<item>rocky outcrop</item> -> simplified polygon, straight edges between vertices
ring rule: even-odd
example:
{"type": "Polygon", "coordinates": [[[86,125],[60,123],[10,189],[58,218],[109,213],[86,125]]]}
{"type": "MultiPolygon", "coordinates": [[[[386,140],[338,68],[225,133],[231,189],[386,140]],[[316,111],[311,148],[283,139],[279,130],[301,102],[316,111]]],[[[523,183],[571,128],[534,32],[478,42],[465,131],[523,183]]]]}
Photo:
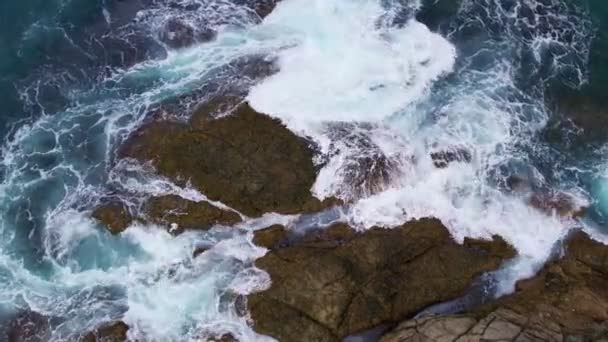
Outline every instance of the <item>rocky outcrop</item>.
{"type": "Polygon", "coordinates": [[[465,148],[459,147],[454,147],[443,150],[436,151],[431,153],[431,158],[435,167],[440,168],[445,168],[450,164],[456,162],[461,162],[470,163],[472,159],[471,152],[465,148]]]}
{"type": "Polygon", "coordinates": [[[136,215],[131,215],[126,205],[118,201],[109,202],[98,207],[94,210],[92,216],[106,226],[111,233],[117,234],[123,231],[136,220],[140,222],[157,224],[165,228],[173,234],[179,234],[186,230],[206,230],[215,225],[222,225],[231,226],[241,221],[240,215],[235,212],[217,207],[205,201],[191,201],[176,195],[164,195],[149,198],[144,204],[141,212],[136,215]]]}
{"type": "Polygon", "coordinates": [[[121,321],[119,321],[114,323],[108,324],[99,328],[95,331],[89,333],[82,338],[81,342],[123,342],[127,341],[127,333],[129,329],[128,325],[121,321]]]}
{"type": "Polygon", "coordinates": [[[278,121],[255,111],[245,103],[237,107],[231,115],[214,120],[205,121],[196,127],[179,123],[157,122],[146,125],[133,134],[120,151],[120,156],[132,158],[145,162],[150,161],[161,174],[172,179],[177,183],[183,185],[190,183],[212,200],[220,201],[249,216],[259,216],[266,212],[295,213],[318,210],[324,206],[320,201],[313,197],[310,191],[316,176],[316,171],[312,161],[313,153],[307,141],[295,135],[278,121]]]}
{"type": "Polygon", "coordinates": [[[257,231],[254,234],[253,243],[259,246],[264,247],[268,249],[274,249],[280,247],[282,243],[285,243],[287,239],[287,232],[285,227],[277,224],[257,231]]]}
{"type": "Polygon", "coordinates": [[[432,304],[454,298],[462,294],[476,276],[498,267],[503,260],[514,255],[514,251],[503,241],[497,238],[493,241],[469,241],[463,245],[454,242],[446,228],[436,219],[424,219],[407,223],[394,229],[375,228],[358,234],[337,225],[333,236],[314,235],[288,247],[275,249],[256,262],[257,266],[270,274],[272,285],[268,290],[248,296],[248,304],[255,331],[285,341],[338,341],[345,336],[385,323],[396,322],[408,317],[432,304]]]}
{"type": "Polygon", "coordinates": [[[185,21],[178,18],[170,18],[164,24],[159,39],[171,48],[182,48],[198,43],[208,42],[214,39],[216,35],[216,32],[210,28],[204,26],[195,28],[185,21]]]}
{"type": "Polygon", "coordinates": [[[506,190],[514,193],[522,197],[527,201],[529,205],[549,215],[555,215],[567,218],[579,218],[584,216],[587,211],[586,204],[582,198],[578,199],[568,192],[557,190],[544,185],[533,184],[533,181],[516,175],[508,176],[504,184],[506,190]]]}
{"type": "Polygon", "coordinates": [[[469,313],[460,315],[431,316],[405,322],[382,338],[382,342],[429,341],[445,340],[450,341],[608,341],[608,290],[605,286],[608,282],[608,247],[590,239],[586,234],[579,232],[572,236],[567,243],[564,257],[546,265],[536,277],[519,282],[515,293],[473,310],[469,313]]]}
{"type": "Polygon", "coordinates": [[[380,136],[386,132],[382,127],[367,123],[358,123],[336,122],[328,125],[325,133],[332,141],[327,155],[329,163],[333,163],[333,156],[339,156],[338,161],[333,167],[337,168],[332,176],[336,178],[336,183],[340,184],[340,188],[334,189],[334,193],[347,201],[366,197],[382,191],[402,177],[402,161],[411,160],[411,156],[407,153],[407,148],[403,147],[404,151],[394,150],[389,153],[376,140],[388,139],[393,140],[399,139],[394,136],[380,136]]]}
{"type": "Polygon", "coordinates": [[[195,229],[201,229],[205,230],[214,225],[233,225],[241,221],[241,217],[236,212],[221,209],[205,201],[196,202],[184,199],[176,195],[167,195],[150,198],[146,203],[144,211],[148,218],[153,222],[167,227],[172,230],[172,233],[178,233],[184,230],[195,229]]]}
{"type": "Polygon", "coordinates": [[[92,216],[94,218],[106,226],[109,231],[113,234],[118,234],[125,230],[133,221],[133,218],[128,208],[121,201],[112,201],[101,205],[94,209],[92,216]]]}

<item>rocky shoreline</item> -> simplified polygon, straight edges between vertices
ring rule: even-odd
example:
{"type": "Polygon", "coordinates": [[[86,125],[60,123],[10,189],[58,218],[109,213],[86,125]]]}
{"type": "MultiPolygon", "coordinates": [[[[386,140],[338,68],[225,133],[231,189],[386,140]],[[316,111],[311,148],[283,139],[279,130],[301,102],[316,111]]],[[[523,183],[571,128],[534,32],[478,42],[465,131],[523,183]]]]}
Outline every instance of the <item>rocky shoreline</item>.
{"type": "MultiPolygon", "coordinates": [[[[378,227],[359,232],[344,223],[337,223],[300,233],[278,224],[254,232],[253,243],[269,250],[255,265],[269,274],[272,282],[270,288],[248,296],[246,305],[251,325],[256,332],[284,341],[339,341],[348,336],[378,327],[385,331],[379,341],[584,341],[608,338],[608,248],[580,232],[571,235],[564,244],[562,256],[548,263],[534,278],[518,282],[516,293],[471,308],[464,312],[416,317],[424,308],[462,297],[481,276],[497,269],[516,255],[516,251],[497,235],[490,241],[467,239],[461,244],[455,242],[439,219],[425,218],[390,229],[378,227]]],[[[208,229],[217,225],[230,227],[248,217],[256,217],[272,212],[287,214],[315,213],[341,203],[337,200],[319,201],[309,192],[318,171],[313,163],[314,145],[292,133],[278,121],[256,112],[243,101],[229,116],[200,120],[201,111],[195,117],[198,123],[155,122],[141,126],[120,149],[119,156],[152,164],[160,174],[181,185],[190,184],[213,200],[221,202],[236,210],[231,211],[205,201],[196,202],[173,195],[151,197],[146,200],[140,212],[133,212],[122,202],[109,201],[94,209],[91,214],[113,234],[119,234],[137,221],[157,224],[176,234],[189,229],[208,229]]],[[[8,329],[10,341],[44,341],[51,318],[30,311],[15,318],[8,329]]],[[[126,341],[129,327],[118,321],[81,334],[82,341],[126,341]]],[[[236,340],[233,336],[223,335],[215,340],[236,340]]],[[[204,251],[193,251],[195,256],[204,251]]]]}
{"type": "MultiPolygon", "coordinates": [[[[338,223],[299,234],[277,224],[255,232],[253,242],[270,250],[255,265],[270,274],[272,284],[269,289],[249,296],[247,302],[251,324],[256,332],[284,341],[339,341],[347,336],[379,326],[392,327],[381,337],[381,341],[492,340],[526,341],[531,340],[561,341],[568,336],[592,338],[602,335],[608,327],[600,322],[608,318],[608,294],[600,285],[608,282],[608,247],[595,242],[583,233],[574,234],[566,241],[564,256],[547,264],[535,278],[519,282],[515,294],[486,303],[463,313],[414,317],[427,307],[463,296],[479,276],[497,269],[517,253],[498,236],[490,241],[467,239],[462,245],[455,242],[439,220],[429,218],[405,223],[394,229],[373,228],[359,233],[345,224],[338,223]]],[[[270,212],[290,214],[317,212],[337,202],[320,203],[309,192],[316,175],[313,145],[293,134],[279,122],[259,113],[242,102],[231,115],[218,119],[200,120],[201,111],[194,118],[198,124],[153,123],[142,127],[122,147],[120,156],[152,163],[161,174],[181,184],[189,183],[212,199],[226,204],[247,216],[255,217],[270,212]]],[[[204,202],[189,201],[176,196],[149,198],[139,219],[181,229],[205,229],[217,224],[229,226],[241,221],[241,216],[204,202]]],[[[116,206],[115,215],[124,216],[124,208],[116,206]]],[[[114,232],[111,221],[97,215],[114,232]]]]}

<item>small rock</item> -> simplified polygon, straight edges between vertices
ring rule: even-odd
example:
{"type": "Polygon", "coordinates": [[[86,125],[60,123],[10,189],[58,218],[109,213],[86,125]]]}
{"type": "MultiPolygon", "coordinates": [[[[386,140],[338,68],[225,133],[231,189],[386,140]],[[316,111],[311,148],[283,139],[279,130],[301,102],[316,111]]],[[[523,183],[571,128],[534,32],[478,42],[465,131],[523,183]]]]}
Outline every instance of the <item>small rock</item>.
{"type": "Polygon", "coordinates": [[[165,24],[162,32],[160,37],[163,42],[172,48],[179,48],[186,47],[193,44],[195,42],[194,33],[194,29],[186,23],[176,18],[170,18],[165,24]]]}
{"type": "Polygon", "coordinates": [[[454,341],[599,341],[608,335],[608,292],[605,285],[608,284],[608,246],[592,240],[585,233],[577,232],[570,237],[566,244],[566,255],[560,259],[550,262],[534,277],[518,282],[516,292],[507,296],[473,309],[470,313],[459,315],[441,315],[405,321],[382,338],[380,342],[435,341],[425,329],[430,326],[436,331],[443,332],[442,339],[454,341]],[[459,322],[466,322],[467,329],[464,333],[450,332],[445,329],[446,324],[459,325],[459,322]]]}
{"type": "Polygon", "coordinates": [[[563,217],[567,217],[578,218],[584,216],[586,212],[586,208],[578,205],[573,197],[563,192],[547,190],[548,191],[542,191],[534,192],[530,197],[529,201],[530,205],[540,210],[550,214],[554,213],[563,217]]]}
{"type": "Polygon", "coordinates": [[[461,148],[456,147],[441,151],[431,153],[431,158],[435,167],[439,168],[443,168],[447,167],[450,163],[457,162],[463,162],[470,163],[472,159],[472,155],[467,149],[461,148]]]}
{"type": "Polygon", "coordinates": [[[241,217],[236,212],[220,209],[205,201],[197,202],[184,199],[176,195],[167,195],[149,198],[145,206],[145,211],[147,215],[154,223],[166,225],[171,233],[178,234],[189,229],[199,229],[204,230],[208,229],[214,225],[233,225],[241,221],[241,217]]]}
{"type": "Polygon", "coordinates": [[[217,200],[251,217],[257,217],[268,212],[287,214],[300,213],[307,207],[320,208],[321,201],[312,196],[310,190],[316,178],[316,171],[313,161],[313,153],[306,140],[297,136],[286,128],[281,122],[254,111],[248,104],[243,103],[230,115],[206,122],[200,127],[193,128],[181,123],[158,122],[145,125],[133,134],[119,151],[119,156],[134,158],[143,162],[151,161],[159,173],[182,185],[189,183],[212,200],[217,200]]]}
{"type": "Polygon", "coordinates": [[[93,211],[92,216],[94,218],[106,226],[109,231],[113,234],[118,234],[122,232],[134,221],[128,209],[122,202],[114,201],[113,202],[109,202],[98,207],[93,211]]]}
{"type": "Polygon", "coordinates": [[[204,253],[211,248],[209,247],[211,246],[199,246],[198,248],[197,246],[193,252],[193,258],[195,258],[204,253]]]}
{"type": "Polygon", "coordinates": [[[323,231],[315,238],[305,238],[288,247],[272,250],[256,262],[256,266],[268,272],[273,283],[268,290],[250,295],[248,305],[256,331],[283,341],[338,341],[348,335],[408,317],[432,304],[455,298],[462,294],[477,276],[495,269],[506,259],[514,256],[514,251],[506,247],[504,241],[469,243],[474,248],[454,242],[448,231],[438,220],[425,219],[406,223],[402,226],[391,229],[374,228],[357,234],[345,225],[336,225],[323,236],[323,231]],[[343,239],[342,243],[330,243],[325,238],[343,239]]]}
{"type": "Polygon", "coordinates": [[[95,332],[91,332],[87,334],[82,338],[81,342],[123,342],[127,341],[127,333],[129,329],[128,325],[121,321],[120,321],[99,327],[95,332]]]}
{"type": "Polygon", "coordinates": [[[19,314],[8,323],[7,338],[9,342],[43,342],[48,341],[51,335],[50,324],[49,318],[34,311],[27,310],[19,314]]]}
{"type": "Polygon", "coordinates": [[[279,246],[281,242],[285,241],[287,238],[287,232],[284,226],[278,224],[256,231],[254,234],[253,243],[259,246],[264,247],[268,249],[273,249],[279,246]]]}

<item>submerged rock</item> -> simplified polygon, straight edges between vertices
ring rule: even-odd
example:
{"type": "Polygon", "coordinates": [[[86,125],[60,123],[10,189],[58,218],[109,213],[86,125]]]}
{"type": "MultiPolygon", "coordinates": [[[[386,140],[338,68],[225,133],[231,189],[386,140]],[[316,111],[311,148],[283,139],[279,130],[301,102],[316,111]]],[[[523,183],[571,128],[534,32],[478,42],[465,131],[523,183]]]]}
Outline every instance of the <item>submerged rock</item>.
{"type": "Polygon", "coordinates": [[[591,341],[608,340],[608,290],[605,286],[608,282],[608,246],[592,240],[584,233],[578,232],[571,237],[566,246],[566,254],[563,258],[549,263],[533,278],[519,282],[515,293],[478,308],[467,314],[431,316],[405,322],[382,338],[382,342],[428,341],[436,341],[439,336],[443,339],[453,341],[591,341]]]}
{"type": "Polygon", "coordinates": [[[416,15],[416,19],[427,26],[433,31],[438,31],[441,27],[449,22],[457,14],[462,2],[461,0],[423,0],[421,8],[416,15]]]}
{"type": "Polygon", "coordinates": [[[564,88],[557,90],[550,89],[550,96],[549,105],[557,115],[551,120],[556,122],[550,122],[544,132],[544,136],[549,142],[558,146],[563,146],[564,142],[563,132],[552,130],[552,126],[562,130],[571,127],[563,127],[565,121],[569,121],[582,131],[578,133],[576,137],[570,136],[568,140],[574,140],[571,146],[584,150],[589,148],[589,144],[605,142],[608,138],[604,128],[608,123],[608,114],[606,110],[608,103],[603,96],[599,98],[587,95],[584,91],[576,91],[564,88]]]}
{"type": "Polygon", "coordinates": [[[51,335],[50,322],[49,318],[39,313],[29,310],[27,310],[22,312],[12,319],[8,324],[6,333],[6,337],[9,342],[43,342],[49,340],[51,335]]]}
{"type": "Polygon", "coordinates": [[[461,162],[470,163],[472,159],[472,155],[467,149],[463,148],[456,147],[454,148],[438,151],[431,153],[431,158],[435,167],[440,168],[445,168],[450,164],[454,162],[461,162]]]}
{"type": "Polygon", "coordinates": [[[122,202],[116,201],[111,201],[95,208],[91,216],[106,226],[112,234],[118,234],[125,230],[133,221],[133,218],[127,207],[122,202]]]}
{"type": "Polygon", "coordinates": [[[334,156],[339,156],[338,161],[332,168],[336,168],[332,175],[340,187],[331,191],[347,201],[372,195],[380,192],[403,177],[403,160],[412,160],[405,147],[402,151],[398,150],[386,152],[376,140],[387,140],[395,141],[399,138],[392,135],[386,135],[386,129],[373,124],[337,122],[328,125],[326,133],[332,141],[329,147],[328,162],[333,163],[334,156]]]}
{"type": "Polygon", "coordinates": [[[229,333],[227,333],[220,336],[207,339],[207,342],[239,342],[239,340],[229,333]]]}
{"type": "Polygon", "coordinates": [[[128,325],[121,321],[113,323],[100,327],[95,331],[89,333],[82,338],[81,342],[122,342],[127,341],[127,333],[129,329],[128,325]]]}
{"type": "Polygon", "coordinates": [[[553,214],[554,213],[562,217],[567,217],[578,218],[584,216],[587,208],[581,205],[570,195],[564,192],[548,190],[546,191],[541,191],[535,192],[530,196],[529,201],[530,205],[540,210],[549,214],[553,214]]]}
{"type": "Polygon", "coordinates": [[[214,225],[233,225],[241,221],[241,217],[235,212],[221,209],[205,201],[198,202],[190,201],[176,195],[169,195],[149,198],[145,206],[145,213],[154,223],[167,225],[167,228],[173,229],[172,233],[178,233],[190,229],[200,229],[205,230],[214,225]]]}
{"type": "Polygon", "coordinates": [[[248,7],[254,11],[257,16],[262,19],[269,15],[274,9],[281,0],[233,0],[233,2],[240,5],[244,5],[248,7]]]}
{"type": "Polygon", "coordinates": [[[412,315],[429,305],[457,297],[465,291],[474,278],[483,273],[497,268],[504,259],[514,256],[514,252],[502,239],[461,245],[452,240],[448,231],[437,219],[425,219],[410,222],[393,229],[376,228],[357,234],[343,227],[335,228],[342,240],[337,242],[321,238],[305,239],[292,246],[273,250],[256,262],[256,266],[268,272],[272,280],[272,285],[268,290],[248,296],[248,304],[255,331],[284,341],[337,341],[346,336],[385,323],[396,322],[412,315]]]}
{"type": "Polygon", "coordinates": [[[567,192],[553,189],[541,184],[540,186],[534,184],[530,181],[518,176],[513,175],[507,178],[506,183],[506,189],[511,192],[516,193],[523,197],[529,205],[549,215],[555,214],[561,217],[568,218],[579,218],[585,215],[587,209],[585,200],[581,198],[577,198],[573,195],[567,192]]]}
{"type": "Polygon", "coordinates": [[[144,162],[151,161],[160,173],[181,185],[191,184],[212,200],[217,200],[249,216],[259,216],[267,212],[275,212],[287,214],[305,211],[317,211],[323,207],[322,203],[311,195],[310,190],[316,177],[316,171],[312,161],[313,153],[307,141],[295,135],[277,120],[254,111],[248,104],[244,103],[235,109],[232,115],[209,121],[195,128],[179,123],[157,122],[146,125],[134,133],[121,149],[119,156],[133,158],[144,162]]]}
{"type": "Polygon", "coordinates": [[[189,23],[177,18],[170,18],[164,25],[159,39],[171,48],[183,48],[197,43],[207,42],[212,40],[216,37],[216,32],[210,28],[202,27],[193,28],[189,23]]]}

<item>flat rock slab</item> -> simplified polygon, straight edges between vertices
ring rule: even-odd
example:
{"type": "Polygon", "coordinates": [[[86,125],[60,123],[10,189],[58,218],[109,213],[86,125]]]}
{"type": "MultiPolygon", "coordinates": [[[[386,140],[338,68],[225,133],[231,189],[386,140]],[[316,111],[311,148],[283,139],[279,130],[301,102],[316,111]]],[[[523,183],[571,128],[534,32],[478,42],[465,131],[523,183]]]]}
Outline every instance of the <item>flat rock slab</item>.
{"type": "Polygon", "coordinates": [[[244,103],[237,107],[232,114],[221,118],[200,123],[195,128],[187,124],[168,122],[156,122],[146,125],[134,133],[121,149],[119,156],[137,159],[142,162],[151,162],[159,173],[182,185],[190,183],[212,200],[220,201],[248,216],[259,216],[267,212],[276,212],[285,214],[316,211],[323,207],[322,203],[311,195],[310,190],[316,177],[316,171],[313,162],[313,152],[308,141],[292,133],[279,121],[254,111],[248,104],[244,103]]]}
{"type": "Polygon", "coordinates": [[[346,336],[386,323],[397,322],[411,316],[429,305],[451,299],[463,294],[478,275],[495,269],[507,258],[514,256],[514,251],[501,238],[490,241],[469,240],[463,245],[454,242],[448,231],[437,219],[423,219],[410,222],[393,229],[376,228],[350,236],[342,232],[340,236],[349,238],[333,244],[324,239],[305,239],[302,243],[284,248],[275,249],[262,258],[257,260],[256,265],[270,274],[272,285],[268,290],[248,296],[248,303],[255,331],[284,341],[337,341],[346,336]]]}
{"type": "Polygon", "coordinates": [[[380,342],[471,341],[549,341],[553,342],[570,341],[608,341],[608,260],[608,246],[592,240],[586,234],[578,232],[567,241],[565,257],[549,263],[533,278],[519,282],[515,293],[482,306],[462,315],[437,315],[403,322],[395,329],[384,336],[380,342]]]}
{"type": "Polygon", "coordinates": [[[171,227],[173,224],[179,233],[184,230],[204,230],[208,229],[214,225],[233,225],[241,221],[241,217],[237,213],[219,208],[205,201],[197,202],[184,199],[176,195],[168,195],[166,196],[159,196],[150,198],[147,202],[144,210],[146,215],[155,223],[171,227]]]}

